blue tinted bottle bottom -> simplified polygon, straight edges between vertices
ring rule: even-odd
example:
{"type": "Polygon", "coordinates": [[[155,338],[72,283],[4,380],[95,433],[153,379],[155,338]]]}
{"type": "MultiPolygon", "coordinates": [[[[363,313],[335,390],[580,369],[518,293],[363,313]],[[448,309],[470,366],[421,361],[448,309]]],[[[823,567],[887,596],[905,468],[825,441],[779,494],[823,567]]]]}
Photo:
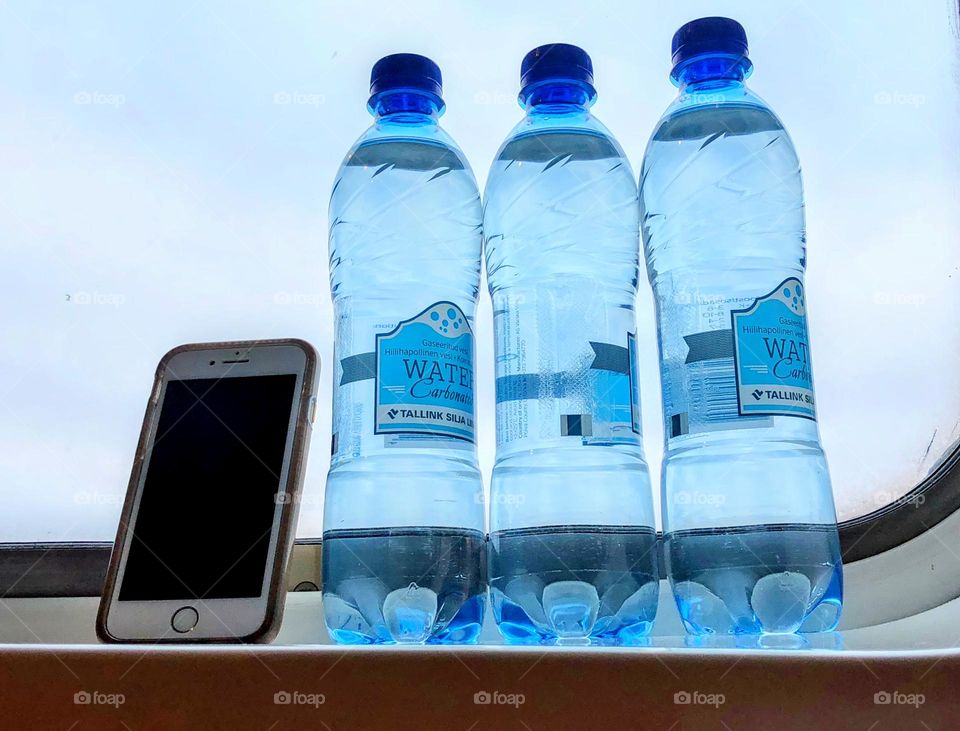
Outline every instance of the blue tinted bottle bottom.
{"type": "Polygon", "coordinates": [[[645,644],[656,614],[659,589],[656,556],[656,534],[652,528],[627,526],[601,526],[565,525],[496,531],[490,535],[489,564],[491,602],[498,629],[508,644],[645,644]]]}
{"type": "Polygon", "coordinates": [[[476,643],[482,624],[485,606],[485,586],[482,569],[484,537],[481,531],[449,528],[378,528],[325,531],[323,538],[323,602],[326,625],[333,641],[342,644],[468,644],[476,643]]]}
{"type": "Polygon", "coordinates": [[[842,602],[842,572],[838,537],[836,525],[792,524],[678,531],[665,535],[665,559],[679,613],[686,629],[692,635],[790,634],[797,632],[830,632],[838,625],[842,602]]]}

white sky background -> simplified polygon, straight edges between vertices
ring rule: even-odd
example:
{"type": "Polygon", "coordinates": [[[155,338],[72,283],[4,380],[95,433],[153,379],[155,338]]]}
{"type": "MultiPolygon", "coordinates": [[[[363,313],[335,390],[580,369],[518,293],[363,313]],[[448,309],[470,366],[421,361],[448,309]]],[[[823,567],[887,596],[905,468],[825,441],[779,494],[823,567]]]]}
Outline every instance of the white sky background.
{"type": "MultiPolygon", "coordinates": [[[[365,107],[370,67],[379,56],[405,50],[429,55],[442,66],[448,110],[441,122],[465,150],[482,187],[497,147],[522,114],[515,102],[520,59],[533,46],[562,40],[583,46],[594,59],[599,99],[594,112],[612,129],[638,171],[648,136],[675,92],[668,80],[670,38],[683,22],[702,15],[727,14],[745,24],[756,69],[750,84],[782,117],[798,148],[806,182],[812,346],[821,427],[842,518],[869,512],[910,490],[960,436],[960,170],[957,11],[951,0],[898,3],[809,1],[805,2],[409,2],[280,3],[11,3],[0,8],[0,375],[0,541],[112,540],[155,364],[167,349],[182,342],[298,336],[318,346],[324,369],[299,535],[320,535],[323,482],[329,459],[332,329],[326,247],[328,194],[343,154],[370,122],[365,107]]],[[[653,474],[658,474],[662,438],[652,301],[644,280],[638,305],[646,447],[653,474]]],[[[492,316],[485,285],[477,322],[480,459],[488,478],[494,453],[492,316]]]]}

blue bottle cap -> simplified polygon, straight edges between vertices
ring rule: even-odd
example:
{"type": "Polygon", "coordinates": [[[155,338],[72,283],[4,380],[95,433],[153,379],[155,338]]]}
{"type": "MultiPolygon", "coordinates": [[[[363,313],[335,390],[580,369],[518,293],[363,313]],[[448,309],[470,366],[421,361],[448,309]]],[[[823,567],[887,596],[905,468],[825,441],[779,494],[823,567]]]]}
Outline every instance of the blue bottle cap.
{"type": "Polygon", "coordinates": [[[674,35],[672,41],[672,62],[674,67],[694,57],[706,54],[721,54],[742,58],[749,69],[751,64],[748,60],[748,44],[745,31],[741,24],[732,19],[723,17],[704,17],[685,23],[674,35]]]}
{"type": "Polygon", "coordinates": [[[372,68],[370,83],[370,100],[368,104],[372,107],[376,97],[386,92],[408,90],[423,93],[432,97],[441,111],[444,106],[442,95],[442,78],[440,69],[431,59],[417,54],[399,53],[386,56],[377,61],[372,68]]]}
{"type": "Polygon", "coordinates": [[[540,46],[534,49],[525,56],[521,65],[520,90],[520,99],[524,99],[528,88],[545,81],[569,81],[581,83],[589,89],[591,98],[596,96],[591,58],[583,49],[573,45],[562,43],[557,43],[540,46]]]}

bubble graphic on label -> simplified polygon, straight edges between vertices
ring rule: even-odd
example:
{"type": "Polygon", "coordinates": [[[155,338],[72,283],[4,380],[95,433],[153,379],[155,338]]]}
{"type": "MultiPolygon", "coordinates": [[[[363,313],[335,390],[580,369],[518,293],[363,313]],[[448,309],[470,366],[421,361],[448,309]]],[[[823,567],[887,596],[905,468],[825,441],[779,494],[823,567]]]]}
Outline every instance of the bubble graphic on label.
{"type": "Polygon", "coordinates": [[[470,334],[470,326],[463,313],[454,305],[448,302],[435,304],[420,314],[420,321],[430,326],[437,334],[449,336],[470,334]]]}
{"type": "Polygon", "coordinates": [[[791,292],[789,288],[784,288],[783,293],[785,297],[790,298],[791,296],[791,292]]]}

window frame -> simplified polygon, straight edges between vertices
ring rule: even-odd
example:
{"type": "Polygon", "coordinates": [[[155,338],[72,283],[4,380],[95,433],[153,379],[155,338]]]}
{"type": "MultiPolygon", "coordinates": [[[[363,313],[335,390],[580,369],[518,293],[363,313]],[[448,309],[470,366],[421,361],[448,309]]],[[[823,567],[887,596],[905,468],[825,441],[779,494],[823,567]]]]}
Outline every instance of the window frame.
{"type": "MultiPolygon", "coordinates": [[[[960,597],[960,532],[951,526],[960,523],[960,443],[929,476],[901,499],[859,518],[838,524],[847,586],[842,626],[848,628],[878,624],[918,613],[960,597]]],[[[112,548],[111,542],[39,543],[0,543],[0,601],[10,598],[52,598],[100,596],[112,548]]],[[[290,563],[289,591],[318,591],[323,584],[320,573],[322,542],[320,538],[297,539],[290,563]]],[[[661,579],[666,579],[662,553],[662,534],[657,534],[661,579]]]]}
{"type": "Polygon", "coordinates": [[[841,552],[844,562],[854,563],[894,549],[918,537],[960,510],[960,444],[955,444],[951,453],[944,456],[939,465],[916,487],[894,502],[863,516],[840,523],[841,552]]]}
{"type": "MultiPolygon", "coordinates": [[[[97,597],[101,596],[113,546],[112,542],[39,543],[0,543],[0,599],[97,597]]],[[[320,586],[320,539],[305,538],[296,540],[290,559],[287,591],[318,591],[320,586]]]]}

